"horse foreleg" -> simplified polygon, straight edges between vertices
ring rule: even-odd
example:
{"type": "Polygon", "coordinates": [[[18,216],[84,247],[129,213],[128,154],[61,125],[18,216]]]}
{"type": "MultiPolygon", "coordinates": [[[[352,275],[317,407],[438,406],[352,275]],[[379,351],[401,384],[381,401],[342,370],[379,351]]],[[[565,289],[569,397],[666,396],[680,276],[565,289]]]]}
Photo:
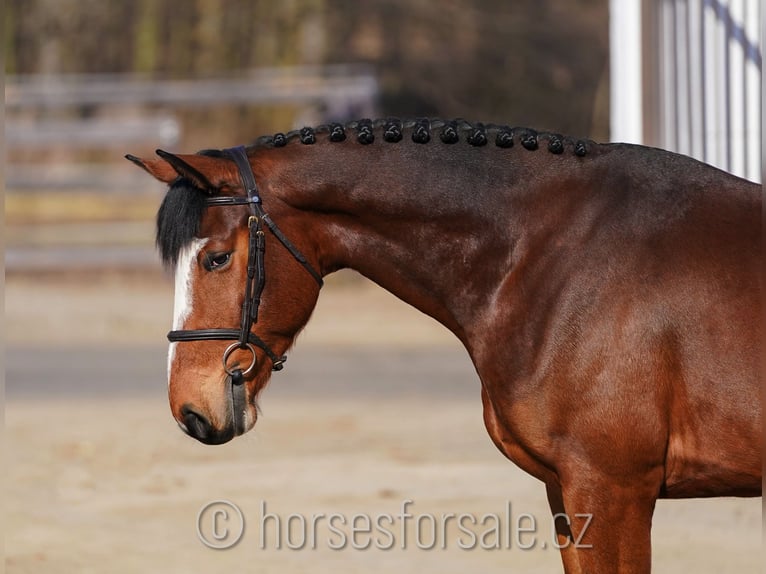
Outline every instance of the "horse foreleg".
{"type": "Polygon", "coordinates": [[[571,528],[571,522],[568,518],[564,505],[561,488],[558,483],[551,482],[546,485],[546,490],[548,501],[553,517],[556,536],[556,543],[560,551],[564,567],[565,574],[582,574],[578,558],[574,539],[571,528]]]}
{"type": "Polygon", "coordinates": [[[568,554],[563,554],[566,568],[568,559],[574,561],[580,569],[572,571],[590,574],[610,573],[633,574],[648,574],[651,569],[651,521],[662,476],[661,468],[644,476],[621,477],[601,477],[596,473],[581,471],[576,480],[562,481],[562,498],[571,535],[570,542],[576,555],[576,562],[568,554]]]}

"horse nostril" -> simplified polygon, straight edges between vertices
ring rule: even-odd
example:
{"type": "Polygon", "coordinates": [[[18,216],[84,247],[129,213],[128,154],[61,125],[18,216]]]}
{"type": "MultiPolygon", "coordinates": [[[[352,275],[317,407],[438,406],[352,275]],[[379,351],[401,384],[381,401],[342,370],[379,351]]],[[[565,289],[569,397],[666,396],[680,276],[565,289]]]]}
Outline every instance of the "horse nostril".
{"type": "Polygon", "coordinates": [[[203,441],[209,437],[213,429],[207,418],[197,412],[187,405],[184,405],[181,410],[181,415],[188,434],[197,439],[203,441]]]}
{"type": "Polygon", "coordinates": [[[235,429],[230,423],[226,423],[222,428],[216,428],[207,417],[201,414],[191,406],[187,404],[181,408],[179,425],[188,435],[205,444],[212,445],[222,444],[234,438],[235,434],[235,429]]]}

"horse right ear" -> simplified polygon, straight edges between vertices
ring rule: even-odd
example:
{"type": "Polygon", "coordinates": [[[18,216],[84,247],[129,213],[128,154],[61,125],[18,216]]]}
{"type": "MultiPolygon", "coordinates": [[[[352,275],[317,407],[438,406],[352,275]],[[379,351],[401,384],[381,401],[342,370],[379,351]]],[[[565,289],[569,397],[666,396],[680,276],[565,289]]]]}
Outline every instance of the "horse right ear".
{"type": "Polygon", "coordinates": [[[160,150],[156,150],[161,159],[143,159],[129,154],[124,157],[143,169],[160,181],[170,184],[180,176],[189,180],[198,188],[212,193],[224,187],[236,187],[238,181],[238,175],[234,163],[230,160],[194,154],[184,155],[176,155],[160,150]]]}

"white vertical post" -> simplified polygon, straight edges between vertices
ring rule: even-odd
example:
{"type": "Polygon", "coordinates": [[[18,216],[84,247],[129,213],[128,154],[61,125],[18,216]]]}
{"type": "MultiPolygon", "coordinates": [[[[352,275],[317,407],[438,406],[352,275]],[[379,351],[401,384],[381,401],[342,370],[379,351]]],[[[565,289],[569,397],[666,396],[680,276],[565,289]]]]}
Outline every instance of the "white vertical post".
{"type": "Polygon", "coordinates": [[[677,88],[675,96],[675,102],[677,118],[676,124],[677,134],[677,145],[676,149],[680,154],[691,155],[690,128],[690,99],[688,37],[688,13],[686,0],[676,0],[674,4],[674,30],[673,28],[676,66],[675,80],[677,88]]]}
{"type": "Polygon", "coordinates": [[[702,88],[705,95],[704,111],[705,117],[705,130],[704,138],[705,144],[704,161],[711,164],[717,164],[719,135],[717,133],[717,99],[718,93],[714,62],[716,50],[715,39],[715,13],[705,2],[702,7],[703,13],[703,28],[702,33],[704,37],[703,70],[704,80],[702,88]]]}
{"type": "Polygon", "coordinates": [[[730,171],[729,157],[730,153],[729,142],[730,136],[729,113],[729,93],[727,84],[728,78],[727,70],[728,64],[727,54],[728,50],[728,42],[725,18],[721,17],[725,12],[727,7],[724,0],[717,0],[710,9],[714,14],[714,29],[712,37],[714,46],[713,59],[713,72],[715,79],[715,117],[713,138],[716,145],[716,152],[712,164],[726,171],[730,171]]]}
{"type": "MultiPolygon", "coordinates": [[[[761,119],[762,115],[762,72],[754,60],[757,54],[746,54],[745,68],[746,114],[745,136],[747,159],[747,170],[745,177],[756,182],[760,182],[762,177],[761,161],[762,131],[761,119]]],[[[748,0],[745,7],[745,37],[750,44],[761,47],[761,55],[764,45],[763,41],[759,42],[759,22],[766,27],[763,22],[764,15],[761,0],[748,0]]]]}
{"type": "Polygon", "coordinates": [[[690,136],[691,144],[690,153],[694,157],[703,161],[704,155],[704,121],[703,98],[704,90],[703,81],[702,24],[702,0],[689,0],[687,27],[689,35],[688,49],[689,55],[688,65],[689,69],[690,97],[690,136]]]}
{"type": "Polygon", "coordinates": [[[643,143],[643,134],[641,36],[641,0],[610,0],[610,140],[618,142],[643,143]]]}
{"type": "Polygon", "coordinates": [[[745,103],[745,43],[749,40],[743,36],[744,28],[744,0],[730,0],[729,4],[731,19],[728,23],[729,75],[726,82],[729,87],[730,141],[730,151],[731,163],[729,167],[731,172],[742,177],[745,171],[745,116],[746,112],[745,103]]]}
{"type": "Polygon", "coordinates": [[[661,0],[659,4],[659,32],[661,77],[660,82],[661,147],[675,151],[678,147],[678,97],[677,84],[679,76],[676,41],[675,43],[676,15],[673,0],[661,0]]]}

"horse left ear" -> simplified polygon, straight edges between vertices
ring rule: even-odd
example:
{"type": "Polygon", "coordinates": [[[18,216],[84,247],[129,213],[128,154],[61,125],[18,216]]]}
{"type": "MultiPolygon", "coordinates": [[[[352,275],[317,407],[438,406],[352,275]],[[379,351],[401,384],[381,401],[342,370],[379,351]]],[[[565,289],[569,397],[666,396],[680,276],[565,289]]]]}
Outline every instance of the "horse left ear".
{"type": "Polygon", "coordinates": [[[148,173],[160,181],[169,184],[173,181],[178,178],[178,173],[169,164],[162,160],[156,159],[145,159],[134,156],[128,153],[125,158],[143,169],[148,173]]]}
{"type": "Polygon", "coordinates": [[[233,186],[237,179],[237,173],[233,162],[225,159],[194,154],[176,155],[158,149],[156,153],[162,159],[144,159],[129,155],[124,156],[130,161],[137,165],[162,182],[169,184],[176,180],[179,176],[190,180],[196,187],[211,192],[218,190],[224,186],[233,186]]]}

